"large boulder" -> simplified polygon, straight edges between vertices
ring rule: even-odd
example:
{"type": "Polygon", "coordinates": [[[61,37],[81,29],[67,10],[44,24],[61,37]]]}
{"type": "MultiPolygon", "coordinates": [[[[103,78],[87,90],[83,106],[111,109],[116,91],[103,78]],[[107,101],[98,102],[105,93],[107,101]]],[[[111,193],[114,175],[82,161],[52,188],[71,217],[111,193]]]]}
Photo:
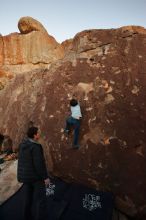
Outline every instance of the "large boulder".
{"type": "Polygon", "coordinates": [[[34,122],[35,125],[39,126],[42,132],[42,141],[45,151],[48,167],[53,174],[61,177],[68,181],[72,181],[85,184],[100,190],[109,190],[113,192],[116,197],[116,206],[123,212],[140,220],[146,218],[146,207],[145,203],[146,191],[146,180],[145,176],[146,170],[146,101],[145,97],[146,91],[146,30],[141,27],[135,27],[131,26],[117,29],[105,30],[88,30],[77,34],[71,42],[65,43],[66,53],[62,61],[52,63],[49,70],[36,70],[17,75],[6,88],[0,91],[0,133],[9,135],[13,140],[15,149],[25,134],[28,126],[30,122],[34,122]],[[76,150],[72,149],[72,134],[68,138],[64,134],[65,118],[67,117],[69,108],[69,101],[72,96],[79,98],[83,116],[80,135],[80,149],[76,150]]]}

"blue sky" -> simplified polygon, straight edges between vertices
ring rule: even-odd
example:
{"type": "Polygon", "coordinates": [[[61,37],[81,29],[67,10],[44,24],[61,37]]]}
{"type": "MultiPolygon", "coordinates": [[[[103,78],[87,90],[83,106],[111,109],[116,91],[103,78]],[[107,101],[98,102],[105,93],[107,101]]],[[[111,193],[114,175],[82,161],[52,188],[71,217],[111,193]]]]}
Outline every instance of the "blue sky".
{"type": "Polygon", "coordinates": [[[67,39],[72,38],[79,32],[88,29],[97,29],[116,28],[127,25],[135,25],[142,26],[146,28],[146,0],[0,0],[1,9],[0,16],[0,32],[3,36],[15,32],[19,32],[17,25],[20,18],[24,16],[30,16],[42,23],[50,35],[52,35],[59,43],[67,39]]]}

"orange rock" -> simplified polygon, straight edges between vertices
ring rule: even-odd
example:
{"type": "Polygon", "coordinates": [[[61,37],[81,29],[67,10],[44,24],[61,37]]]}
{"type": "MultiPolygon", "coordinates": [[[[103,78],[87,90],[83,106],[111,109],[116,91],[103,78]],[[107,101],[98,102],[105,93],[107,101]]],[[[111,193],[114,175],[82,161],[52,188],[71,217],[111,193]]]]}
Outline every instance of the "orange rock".
{"type": "Polygon", "coordinates": [[[56,42],[56,41],[53,37],[49,35],[41,23],[36,20],[30,17],[24,17],[19,20],[18,24],[21,34],[17,33],[13,33],[6,36],[0,36],[0,69],[3,70],[3,74],[6,72],[11,72],[15,74],[33,70],[33,69],[37,69],[41,67],[45,68],[49,68],[50,64],[64,57],[64,49],[62,45],[56,42]]]}

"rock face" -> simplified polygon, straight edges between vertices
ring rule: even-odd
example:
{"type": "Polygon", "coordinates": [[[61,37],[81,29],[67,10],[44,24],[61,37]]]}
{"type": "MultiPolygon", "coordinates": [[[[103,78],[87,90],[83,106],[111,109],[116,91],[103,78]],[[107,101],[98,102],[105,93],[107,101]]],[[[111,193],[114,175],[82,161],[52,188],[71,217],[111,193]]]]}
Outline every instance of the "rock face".
{"type": "Polygon", "coordinates": [[[145,97],[146,91],[146,30],[141,27],[135,27],[131,26],[117,29],[107,30],[94,30],[84,31],[76,35],[72,41],[63,43],[65,50],[65,57],[59,62],[52,63],[49,70],[37,70],[18,75],[12,79],[9,85],[0,91],[0,133],[7,134],[12,138],[17,149],[19,141],[24,137],[30,120],[42,130],[42,141],[45,151],[49,170],[68,181],[73,181],[85,184],[100,189],[112,191],[116,197],[116,205],[122,212],[139,220],[146,218],[146,207],[145,203],[146,193],[146,129],[146,101],[145,97]],[[81,146],[79,150],[74,150],[71,148],[73,136],[66,137],[63,132],[69,108],[69,100],[72,96],[79,98],[83,116],[80,135],[80,142],[81,146]]]}

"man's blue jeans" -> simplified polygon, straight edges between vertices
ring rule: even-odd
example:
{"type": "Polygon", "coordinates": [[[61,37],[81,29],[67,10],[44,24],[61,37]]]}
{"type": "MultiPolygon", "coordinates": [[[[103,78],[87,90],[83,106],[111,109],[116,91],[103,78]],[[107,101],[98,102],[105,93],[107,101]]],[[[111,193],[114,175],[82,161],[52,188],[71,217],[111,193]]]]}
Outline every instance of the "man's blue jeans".
{"type": "Polygon", "coordinates": [[[71,131],[70,130],[72,126],[74,130],[74,136],[73,145],[78,145],[79,132],[80,128],[80,120],[76,119],[72,117],[68,117],[70,118],[67,118],[66,122],[66,126],[65,130],[67,131],[71,131]]]}

